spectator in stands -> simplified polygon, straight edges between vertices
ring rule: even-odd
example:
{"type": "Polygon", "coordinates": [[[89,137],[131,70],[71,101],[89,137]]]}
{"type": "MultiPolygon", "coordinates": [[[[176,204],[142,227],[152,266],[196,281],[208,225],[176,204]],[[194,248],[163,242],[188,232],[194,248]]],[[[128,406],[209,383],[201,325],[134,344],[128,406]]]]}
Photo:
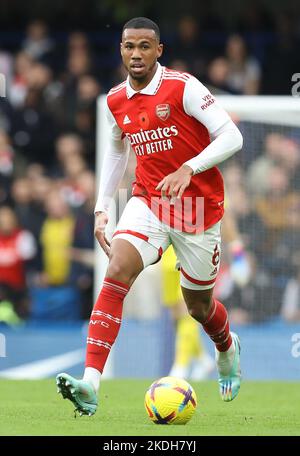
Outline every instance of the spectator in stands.
{"type": "Polygon", "coordinates": [[[6,131],[0,129],[0,185],[5,189],[6,195],[5,199],[9,199],[9,189],[13,178],[24,175],[26,168],[27,163],[23,155],[19,153],[17,149],[12,146],[12,140],[6,131]]]}
{"type": "Polygon", "coordinates": [[[242,37],[238,35],[231,35],[227,42],[225,54],[229,65],[229,70],[227,78],[227,84],[230,90],[237,93],[248,95],[256,95],[259,91],[261,75],[261,70],[258,61],[253,57],[248,55],[246,44],[242,37]]]}
{"type": "Polygon", "coordinates": [[[45,211],[44,204],[48,195],[55,186],[55,181],[51,180],[49,177],[41,175],[36,177],[35,179],[31,180],[31,191],[32,203],[34,210],[38,212],[43,218],[45,215],[45,211]]]}
{"type": "Polygon", "coordinates": [[[48,33],[48,28],[45,22],[41,20],[35,20],[28,24],[26,33],[26,37],[22,45],[23,50],[30,56],[35,60],[45,61],[49,60],[50,57],[54,50],[55,44],[53,40],[48,33]]]}
{"type": "Polygon", "coordinates": [[[44,202],[53,185],[52,181],[48,177],[44,176],[43,166],[36,164],[29,165],[25,176],[14,180],[11,191],[13,206],[14,204],[15,211],[20,221],[21,225],[32,233],[35,239],[37,247],[37,253],[34,258],[34,259],[27,263],[27,268],[30,275],[30,280],[29,284],[30,286],[35,277],[41,270],[42,266],[40,238],[41,228],[45,219],[46,215],[44,206],[44,202]]]}
{"type": "Polygon", "coordinates": [[[229,63],[225,57],[217,57],[209,64],[207,74],[207,84],[211,89],[215,93],[231,93],[236,94],[237,92],[228,84],[229,68],[229,63]]]}
{"type": "Polygon", "coordinates": [[[85,200],[85,196],[78,184],[78,180],[81,174],[87,170],[87,166],[85,161],[82,155],[75,155],[71,158],[68,158],[65,160],[63,168],[64,178],[59,180],[58,183],[61,190],[63,197],[70,207],[75,208],[81,206],[85,200]]]}
{"type": "Polygon", "coordinates": [[[275,16],[276,30],[276,37],[269,44],[265,53],[265,59],[263,69],[262,93],[276,95],[290,95],[292,86],[291,79],[292,75],[299,72],[300,63],[299,50],[299,35],[297,38],[297,16],[290,13],[281,12],[275,16]]]}
{"type": "Polygon", "coordinates": [[[10,140],[8,136],[5,132],[0,130],[0,184],[3,190],[3,199],[9,199],[9,190],[13,174],[14,168],[14,151],[10,143],[10,140]]]}
{"type": "Polygon", "coordinates": [[[89,74],[84,74],[86,75],[81,76],[78,81],[77,92],[78,101],[79,105],[90,105],[94,103],[96,99],[99,95],[101,91],[101,86],[94,76],[89,74]]]}
{"type": "Polygon", "coordinates": [[[97,110],[96,103],[97,98],[100,94],[102,89],[101,85],[97,79],[91,74],[87,74],[80,77],[77,84],[77,97],[75,119],[75,128],[77,132],[83,139],[85,143],[85,148],[88,162],[91,167],[94,167],[95,159],[95,146],[96,114],[97,110]]]}
{"type": "Polygon", "coordinates": [[[76,82],[79,77],[91,72],[93,67],[93,63],[89,54],[87,51],[83,50],[77,51],[77,50],[71,52],[68,58],[67,65],[67,75],[70,83],[76,82]]]}
{"type": "MultiPolygon", "coordinates": [[[[9,94],[12,79],[13,69],[13,59],[12,55],[8,52],[0,48],[0,62],[1,74],[4,75],[6,88],[5,86],[5,91],[8,96],[8,92],[9,94]]],[[[1,93],[2,98],[3,97],[3,93],[1,93]]]]}
{"type": "Polygon", "coordinates": [[[262,154],[257,157],[250,165],[246,175],[247,187],[250,193],[255,196],[267,194],[269,182],[267,176],[269,175],[271,168],[275,165],[280,165],[282,161],[282,155],[285,154],[284,145],[284,135],[277,133],[268,133],[265,138],[264,150],[262,154]]]}
{"type": "Polygon", "coordinates": [[[33,63],[33,58],[23,51],[19,51],[15,57],[14,64],[14,70],[8,94],[9,100],[13,107],[16,108],[22,107],[24,104],[28,88],[28,82],[27,75],[30,70],[33,63]]]}
{"type": "MultiPolygon", "coordinates": [[[[276,233],[277,234],[276,238],[271,230],[272,237],[276,239],[276,242],[273,242],[273,249],[265,255],[265,259],[264,261],[268,268],[277,279],[283,291],[291,279],[297,279],[297,271],[299,270],[300,260],[300,247],[299,212],[300,205],[298,201],[298,205],[296,204],[289,209],[289,222],[285,229],[276,233]]],[[[270,234],[268,238],[269,241],[270,234]]]]}
{"type": "Polygon", "coordinates": [[[45,205],[47,215],[41,229],[40,241],[42,248],[42,254],[43,268],[41,276],[41,284],[53,286],[62,285],[67,284],[70,271],[70,266],[69,249],[72,244],[73,239],[74,219],[68,206],[64,200],[61,194],[58,190],[54,189],[46,196],[45,205]]]}
{"type": "Polygon", "coordinates": [[[222,248],[222,255],[221,266],[216,287],[216,296],[220,295],[228,308],[231,322],[237,324],[246,324],[254,322],[263,321],[277,314],[280,306],[282,291],[278,285],[277,278],[270,269],[266,259],[268,254],[266,254],[266,242],[268,238],[268,232],[262,221],[256,213],[253,207],[251,200],[241,185],[240,189],[236,188],[234,195],[227,192],[229,199],[230,209],[233,213],[240,233],[240,237],[247,252],[247,256],[250,267],[250,280],[242,287],[235,283],[230,273],[230,254],[229,245],[224,244],[222,248]],[[268,305],[262,305],[262,302],[268,302],[268,305]]]}
{"type": "Polygon", "coordinates": [[[258,262],[263,261],[265,254],[265,247],[268,235],[268,231],[259,215],[256,212],[253,199],[249,196],[244,188],[242,187],[236,189],[234,193],[231,192],[229,197],[230,211],[232,212],[237,224],[245,249],[252,254],[258,259],[258,262]]]}
{"type": "MultiPolygon", "coordinates": [[[[232,201],[236,192],[244,188],[245,178],[245,173],[242,167],[235,161],[231,161],[225,166],[224,170],[224,179],[226,183],[226,188],[228,193],[228,197],[230,201],[232,201]]],[[[234,207],[234,204],[231,205],[234,207]]]]}
{"type": "Polygon", "coordinates": [[[14,180],[11,190],[11,194],[14,206],[14,209],[20,223],[23,228],[30,231],[34,236],[37,243],[39,238],[42,222],[43,224],[44,217],[42,212],[37,210],[37,208],[33,205],[32,196],[32,191],[31,182],[28,177],[23,177],[14,180]]]}
{"type": "Polygon", "coordinates": [[[68,38],[67,49],[69,54],[73,52],[85,52],[90,53],[90,44],[87,36],[84,32],[78,31],[73,31],[75,32],[70,33],[68,38]]]}
{"type": "Polygon", "coordinates": [[[254,0],[252,1],[243,3],[243,8],[240,15],[238,19],[238,29],[243,33],[261,33],[273,31],[274,25],[272,14],[270,9],[268,9],[267,4],[263,4],[258,0],[254,0]]]}
{"type": "Polygon", "coordinates": [[[177,28],[177,32],[174,43],[166,50],[168,59],[168,63],[176,59],[183,60],[194,75],[201,78],[205,73],[207,61],[209,60],[208,49],[203,40],[202,36],[200,36],[199,21],[198,22],[194,16],[186,15],[180,18],[177,28]]]}
{"type": "Polygon", "coordinates": [[[45,96],[45,92],[52,79],[51,71],[45,66],[40,64],[32,63],[26,74],[26,90],[24,98],[18,109],[14,111],[12,120],[12,132],[15,145],[22,150],[24,154],[29,161],[36,161],[48,165],[52,150],[51,143],[55,135],[56,127],[56,122],[48,108],[45,96]]]}
{"type": "Polygon", "coordinates": [[[56,138],[55,145],[55,156],[53,162],[53,166],[51,172],[51,177],[62,177],[65,175],[64,170],[65,164],[68,160],[72,160],[74,157],[84,155],[85,152],[84,147],[84,143],[81,137],[77,134],[66,132],[56,138]]]}
{"type": "MultiPolygon", "coordinates": [[[[36,253],[36,244],[33,235],[28,231],[23,229],[19,224],[15,212],[8,206],[2,206],[0,209],[0,308],[1,302],[5,301],[6,311],[8,303],[13,307],[16,314],[21,318],[26,318],[29,313],[29,309],[26,291],[26,261],[32,259],[36,253]]],[[[15,316],[11,311],[10,316],[15,316]]],[[[1,318],[1,309],[0,311],[0,320],[1,318]]]]}
{"type": "Polygon", "coordinates": [[[259,264],[252,255],[252,279],[244,288],[234,287],[231,292],[228,298],[224,299],[231,323],[234,324],[245,324],[265,321],[278,314],[280,309],[282,296],[282,291],[276,279],[265,267],[263,263],[259,264]]]}
{"type": "Polygon", "coordinates": [[[76,210],[76,216],[72,248],[70,250],[70,254],[72,262],[70,278],[70,282],[77,285],[81,295],[81,315],[83,319],[89,319],[93,305],[93,276],[95,255],[94,252],[94,221],[95,187],[95,175],[90,171],[84,171],[78,176],[77,181],[78,188],[84,197],[84,202],[82,206],[76,210]]]}
{"type": "MultiPolygon", "coordinates": [[[[65,117],[65,128],[74,128],[75,124],[75,118],[77,103],[77,91],[79,78],[87,74],[91,74],[94,70],[95,61],[92,57],[89,47],[86,43],[86,41],[82,42],[84,38],[83,37],[75,40],[76,45],[74,47],[74,44],[69,46],[69,52],[67,58],[66,68],[64,73],[62,76],[62,80],[64,87],[64,93],[63,98],[65,117]]],[[[70,42],[74,41],[74,39],[70,42]]]]}
{"type": "Polygon", "coordinates": [[[270,170],[269,175],[265,176],[268,182],[268,190],[266,195],[258,198],[256,204],[256,208],[258,213],[264,222],[269,231],[274,233],[280,233],[285,229],[293,228],[298,230],[300,227],[300,194],[289,188],[289,177],[284,168],[274,165],[270,170]]]}
{"type": "Polygon", "coordinates": [[[299,136],[294,137],[293,135],[289,136],[285,136],[282,141],[281,158],[281,163],[288,173],[290,178],[290,186],[296,190],[300,191],[300,143],[299,136]]]}
{"type": "Polygon", "coordinates": [[[46,175],[46,171],[45,167],[42,164],[38,163],[32,162],[28,164],[26,170],[26,177],[32,181],[33,180],[35,180],[46,175]]]}

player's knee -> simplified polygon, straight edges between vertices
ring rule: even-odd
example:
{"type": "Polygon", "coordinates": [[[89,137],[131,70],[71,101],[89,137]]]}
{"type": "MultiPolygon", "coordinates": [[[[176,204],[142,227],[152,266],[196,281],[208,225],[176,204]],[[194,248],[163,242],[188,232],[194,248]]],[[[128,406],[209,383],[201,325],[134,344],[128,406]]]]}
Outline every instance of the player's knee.
{"type": "Polygon", "coordinates": [[[106,276],[111,279],[116,280],[125,284],[129,286],[131,286],[134,281],[140,272],[133,269],[128,267],[129,266],[125,263],[127,262],[117,261],[111,261],[108,267],[108,268],[106,276]]]}
{"type": "Polygon", "coordinates": [[[209,313],[210,307],[210,300],[208,299],[201,299],[203,300],[198,299],[197,301],[190,302],[188,306],[189,314],[200,323],[204,323],[207,319],[209,313]]]}

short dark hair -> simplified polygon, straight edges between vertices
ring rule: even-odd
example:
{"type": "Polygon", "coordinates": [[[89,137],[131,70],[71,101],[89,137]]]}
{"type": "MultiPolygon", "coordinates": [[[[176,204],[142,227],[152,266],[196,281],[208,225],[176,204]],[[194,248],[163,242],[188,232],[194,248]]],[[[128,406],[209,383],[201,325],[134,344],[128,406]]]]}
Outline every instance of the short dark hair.
{"type": "Polygon", "coordinates": [[[123,27],[122,33],[123,35],[124,30],[129,28],[136,29],[147,29],[154,30],[156,36],[159,42],[160,38],[160,32],[159,28],[157,24],[151,20],[145,17],[137,17],[128,21],[123,27]]]}

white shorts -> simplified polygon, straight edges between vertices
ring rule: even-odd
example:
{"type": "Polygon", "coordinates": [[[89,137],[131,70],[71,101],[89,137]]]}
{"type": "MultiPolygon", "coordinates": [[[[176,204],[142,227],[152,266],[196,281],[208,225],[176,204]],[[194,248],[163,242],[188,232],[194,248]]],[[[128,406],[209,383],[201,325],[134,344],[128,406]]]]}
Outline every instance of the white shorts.
{"type": "Polygon", "coordinates": [[[201,234],[191,234],[175,230],[160,221],[143,201],[136,197],[132,197],[127,204],[120,219],[113,236],[113,240],[119,238],[127,240],[137,249],[141,256],[145,267],[158,261],[165,250],[172,244],[177,257],[177,263],[176,267],[181,270],[180,279],[181,286],[188,289],[197,290],[203,290],[213,288],[219,268],[221,249],[221,220],[201,234]]]}

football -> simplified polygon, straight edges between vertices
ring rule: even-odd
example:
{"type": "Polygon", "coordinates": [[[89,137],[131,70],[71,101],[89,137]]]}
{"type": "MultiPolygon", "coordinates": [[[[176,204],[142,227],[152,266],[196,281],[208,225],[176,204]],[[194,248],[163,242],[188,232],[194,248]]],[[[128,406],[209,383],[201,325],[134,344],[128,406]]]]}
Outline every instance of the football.
{"type": "Polygon", "coordinates": [[[182,379],[168,376],[159,379],[153,382],[146,392],[144,404],[149,417],[155,424],[186,424],[192,417],[195,411],[197,404],[197,400],[195,392],[191,385],[186,381],[182,379]]]}

